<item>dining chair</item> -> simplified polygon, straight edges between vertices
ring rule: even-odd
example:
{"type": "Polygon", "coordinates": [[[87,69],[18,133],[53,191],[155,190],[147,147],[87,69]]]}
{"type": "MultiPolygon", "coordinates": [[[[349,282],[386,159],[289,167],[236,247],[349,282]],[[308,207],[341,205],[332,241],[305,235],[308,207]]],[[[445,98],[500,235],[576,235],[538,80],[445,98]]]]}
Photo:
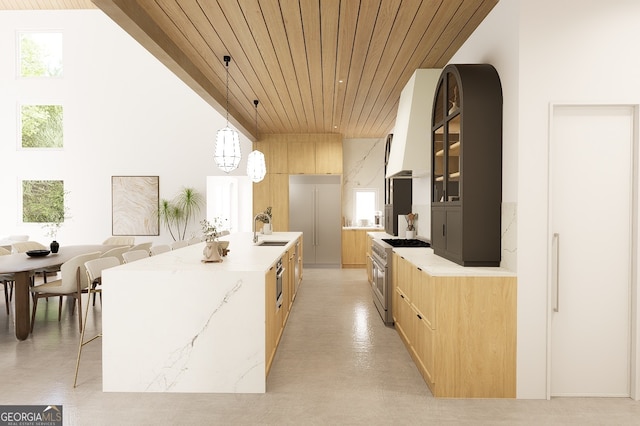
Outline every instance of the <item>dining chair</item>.
{"type": "Polygon", "coordinates": [[[152,246],[150,250],[150,252],[151,256],[153,256],[170,251],[171,251],[171,247],[167,244],[159,244],[161,245],[152,246]]]}
{"type": "MultiPolygon", "coordinates": [[[[0,284],[2,284],[4,288],[4,293],[5,299],[7,316],[10,313],[9,308],[10,300],[12,299],[14,280],[14,274],[0,274],[0,284]]],[[[12,252],[4,248],[0,247],[0,256],[4,255],[8,255],[12,252]]]]}
{"type": "Polygon", "coordinates": [[[178,240],[180,241],[176,241],[171,244],[171,249],[174,250],[188,246],[188,241],[184,240],[178,240]]]}
{"type": "MultiPolygon", "coordinates": [[[[28,251],[35,250],[49,250],[49,247],[35,241],[15,241],[12,245],[14,251],[18,253],[24,253],[28,251]]],[[[35,271],[36,274],[41,274],[45,283],[47,282],[47,274],[52,273],[56,274],[60,271],[60,267],[50,267],[35,271]]]]}
{"type": "Polygon", "coordinates": [[[148,258],[149,256],[149,251],[145,250],[134,250],[132,251],[128,251],[122,254],[124,261],[124,263],[130,263],[141,259],[148,258]]]}
{"type": "Polygon", "coordinates": [[[140,250],[146,250],[148,254],[152,245],[152,242],[144,242],[146,243],[141,243],[134,245],[131,247],[130,247],[129,251],[140,250]]]}
{"type": "Polygon", "coordinates": [[[62,302],[63,296],[73,297],[73,301],[71,311],[72,316],[74,312],[77,300],[79,313],[78,318],[79,331],[82,332],[82,323],[81,308],[82,300],[81,295],[88,292],[89,285],[84,264],[90,260],[99,258],[101,252],[94,252],[74,257],[61,265],[60,269],[61,275],[60,279],[39,285],[31,288],[30,290],[33,296],[33,305],[31,323],[31,332],[33,332],[37,307],[38,298],[59,296],[58,322],[61,318],[62,302]]]}
{"type": "Polygon", "coordinates": [[[113,236],[108,238],[101,244],[106,245],[124,245],[133,246],[135,243],[135,237],[129,236],[113,236]]]}
{"type": "Polygon", "coordinates": [[[187,241],[188,245],[198,244],[198,243],[202,242],[202,239],[199,237],[195,237],[193,238],[192,238],[187,241]]]}
{"type": "MultiPolygon", "coordinates": [[[[89,298],[93,292],[94,299],[95,301],[95,293],[99,293],[101,296],[101,284],[102,272],[106,269],[121,265],[119,258],[112,256],[107,256],[87,261],[84,265],[86,270],[87,280],[90,285],[88,288],[89,298]]],[[[73,388],[75,388],[77,384],[77,380],[82,349],[85,345],[102,336],[102,333],[99,333],[95,336],[85,341],[86,324],[88,316],[89,304],[87,303],[86,307],[78,350],[75,373],[73,388]]]]}
{"type": "Polygon", "coordinates": [[[121,264],[125,262],[124,261],[122,254],[130,250],[132,246],[125,245],[124,246],[112,248],[102,253],[100,257],[115,257],[119,260],[121,264]]]}

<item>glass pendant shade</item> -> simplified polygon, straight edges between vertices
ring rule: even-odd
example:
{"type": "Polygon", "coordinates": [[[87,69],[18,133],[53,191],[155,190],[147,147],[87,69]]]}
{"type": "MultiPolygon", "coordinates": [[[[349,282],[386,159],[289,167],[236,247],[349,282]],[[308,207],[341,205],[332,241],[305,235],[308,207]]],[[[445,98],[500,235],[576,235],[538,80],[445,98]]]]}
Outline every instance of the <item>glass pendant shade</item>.
{"type": "Polygon", "coordinates": [[[239,137],[238,132],[227,126],[217,132],[214,156],[214,160],[217,166],[227,174],[237,168],[240,162],[241,156],[239,137]]]}
{"type": "Polygon", "coordinates": [[[247,159],[247,173],[251,180],[256,183],[262,181],[266,174],[266,164],[264,154],[257,150],[253,150],[249,155],[247,159]]]}

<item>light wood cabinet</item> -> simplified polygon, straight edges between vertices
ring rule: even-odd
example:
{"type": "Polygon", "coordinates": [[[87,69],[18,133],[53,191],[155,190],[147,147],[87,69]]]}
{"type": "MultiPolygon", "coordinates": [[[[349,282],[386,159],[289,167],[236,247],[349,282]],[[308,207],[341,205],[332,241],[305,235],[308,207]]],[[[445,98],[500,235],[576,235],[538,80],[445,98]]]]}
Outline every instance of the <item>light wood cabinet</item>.
{"type": "Polygon", "coordinates": [[[316,162],[315,167],[317,174],[342,174],[343,170],[343,148],[341,135],[336,134],[328,137],[318,138],[315,142],[315,158],[316,162]]]}
{"type": "Polygon", "coordinates": [[[263,212],[267,207],[271,206],[273,219],[272,227],[273,231],[283,232],[288,231],[289,217],[289,179],[287,174],[266,174],[264,180],[253,185],[253,215],[263,212]]]}
{"type": "MultiPolygon", "coordinates": [[[[266,375],[268,375],[278,346],[290,313],[297,288],[297,284],[295,281],[295,265],[298,261],[302,265],[302,252],[296,260],[295,253],[295,242],[292,247],[282,255],[283,266],[285,269],[283,277],[282,290],[282,304],[277,306],[275,297],[276,289],[276,264],[273,265],[265,275],[265,351],[266,375]]],[[[301,236],[298,242],[302,245],[301,236]]]]}
{"type": "Polygon", "coordinates": [[[265,156],[265,161],[268,173],[279,174],[288,174],[288,153],[287,138],[282,135],[267,135],[269,134],[263,136],[261,140],[253,143],[253,149],[262,151],[265,156]]]}
{"type": "Polygon", "coordinates": [[[280,327],[276,327],[276,302],[275,297],[269,297],[274,295],[276,290],[276,273],[275,266],[272,266],[265,276],[265,317],[265,349],[266,375],[268,376],[275,353],[277,336],[280,327]]]}
{"type": "Polygon", "coordinates": [[[374,229],[342,229],[342,268],[364,268],[367,264],[367,233],[376,230],[374,229]]]}
{"type": "Polygon", "coordinates": [[[394,252],[393,259],[393,303],[395,326],[429,388],[435,397],[476,398],[489,398],[494,397],[515,398],[516,387],[516,278],[505,276],[433,276],[422,270],[394,252]]]}

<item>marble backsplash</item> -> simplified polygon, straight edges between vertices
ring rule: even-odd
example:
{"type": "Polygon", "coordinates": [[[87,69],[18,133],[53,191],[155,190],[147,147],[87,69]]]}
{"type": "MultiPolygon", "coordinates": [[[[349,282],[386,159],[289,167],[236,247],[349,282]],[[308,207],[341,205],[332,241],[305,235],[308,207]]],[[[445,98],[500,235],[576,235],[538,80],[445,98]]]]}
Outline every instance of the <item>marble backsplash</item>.
{"type": "Polygon", "coordinates": [[[385,138],[377,139],[345,139],[343,142],[343,201],[342,214],[345,221],[352,221],[355,213],[354,204],[354,189],[375,189],[377,192],[377,206],[376,210],[384,211],[384,160],[385,138]]]}

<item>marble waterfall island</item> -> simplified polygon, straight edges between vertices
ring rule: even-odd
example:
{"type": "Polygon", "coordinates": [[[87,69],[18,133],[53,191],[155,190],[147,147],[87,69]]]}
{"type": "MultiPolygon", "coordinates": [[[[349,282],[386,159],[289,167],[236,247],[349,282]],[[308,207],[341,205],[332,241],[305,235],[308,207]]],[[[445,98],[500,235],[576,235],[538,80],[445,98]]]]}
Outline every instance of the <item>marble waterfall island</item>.
{"type": "Polygon", "coordinates": [[[230,241],[229,252],[222,263],[205,263],[201,262],[204,242],[103,271],[103,392],[188,392],[211,393],[262,393],[266,392],[265,331],[265,300],[275,294],[266,294],[265,278],[267,273],[302,234],[298,232],[278,232],[268,236],[260,235],[261,240],[289,241],[285,246],[257,246],[252,242],[253,233],[236,233],[223,238],[230,241]]]}

